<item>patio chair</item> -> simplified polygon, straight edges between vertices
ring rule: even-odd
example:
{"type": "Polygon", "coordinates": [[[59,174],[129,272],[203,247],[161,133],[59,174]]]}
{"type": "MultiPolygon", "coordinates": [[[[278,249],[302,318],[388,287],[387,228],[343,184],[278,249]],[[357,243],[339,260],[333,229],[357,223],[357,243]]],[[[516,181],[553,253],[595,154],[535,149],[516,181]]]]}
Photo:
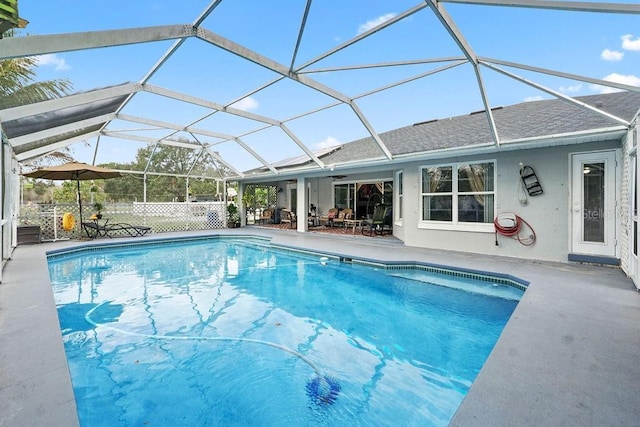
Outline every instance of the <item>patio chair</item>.
{"type": "Polygon", "coordinates": [[[281,217],[280,221],[283,227],[283,228],[287,226],[287,223],[289,228],[293,228],[293,224],[296,223],[296,217],[295,213],[290,210],[286,209],[282,209],[281,212],[281,217]]]}
{"type": "Polygon", "coordinates": [[[344,208],[346,209],[341,210],[338,215],[337,217],[333,218],[332,225],[337,225],[344,226],[345,222],[345,220],[350,219],[351,219],[353,212],[353,210],[349,208],[344,208]]]}
{"type": "Polygon", "coordinates": [[[378,234],[382,234],[384,230],[384,226],[387,210],[387,206],[383,204],[379,204],[374,207],[374,210],[372,218],[368,218],[363,221],[362,233],[366,235],[365,231],[368,231],[370,236],[373,236],[374,233],[378,234]]]}
{"type": "Polygon", "coordinates": [[[333,220],[339,213],[339,209],[337,208],[332,208],[330,209],[329,209],[328,213],[320,216],[319,220],[319,224],[327,226],[331,225],[331,224],[333,220]]]}
{"type": "Polygon", "coordinates": [[[115,235],[127,235],[131,237],[138,237],[143,236],[149,232],[152,228],[145,226],[133,225],[125,223],[120,223],[110,224],[107,222],[103,225],[93,221],[88,222],[83,222],[82,226],[89,238],[93,239],[97,237],[107,237],[111,238],[115,235]]]}
{"type": "Polygon", "coordinates": [[[258,222],[259,224],[272,222],[274,212],[273,209],[265,209],[262,213],[260,217],[258,218],[258,222]]]}

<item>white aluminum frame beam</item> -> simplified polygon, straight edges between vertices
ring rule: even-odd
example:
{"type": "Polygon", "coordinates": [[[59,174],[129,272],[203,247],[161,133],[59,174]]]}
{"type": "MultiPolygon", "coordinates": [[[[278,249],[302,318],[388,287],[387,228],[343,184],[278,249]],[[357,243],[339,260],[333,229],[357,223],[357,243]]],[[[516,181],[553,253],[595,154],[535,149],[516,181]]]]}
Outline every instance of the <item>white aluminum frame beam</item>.
{"type": "Polygon", "coordinates": [[[264,116],[251,113],[235,108],[225,106],[216,102],[211,101],[168,89],[158,86],[147,84],[142,85],[145,92],[151,93],[184,102],[223,112],[256,121],[265,123],[276,126],[281,122],[274,119],[264,116]]]}
{"type": "Polygon", "coordinates": [[[206,150],[211,155],[241,177],[245,177],[243,173],[236,170],[232,165],[228,164],[225,160],[208,149],[210,148],[199,143],[193,143],[181,141],[177,141],[168,139],[159,139],[141,136],[139,135],[125,134],[112,131],[102,131],[102,135],[117,138],[136,141],[146,143],[150,145],[156,145],[154,146],[163,145],[172,146],[197,150],[206,150]]]}
{"type": "Polygon", "coordinates": [[[255,158],[276,175],[280,172],[269,162],[260,155],[241,139],[238,137],[233,139],[234,141],[248,152],[255,158]]]}
{"type": "Polygon", "coordinates": [[[16,159],[19,161],[25,161],[34,159],[48,154],[71,145],[76,142],[85,140],[96,136],[99,134],[99,130],[96,131],[72,137],[65,140],[50,144],[44,147],[35,148],[16,155],[16,159]]]}
{"type": "MultiPolygon", "coordinates": [[[[167,129],[172,129],[178,131],[184,131],[190,133],[192,136],[203,148],[208,149],[216,145],[229,141],[233,141],[238,144],[256,159],[276,174],[280,173],[269,162],[238,137],[230,135],[199,129],[187,127],[171,123],[155,120],[120,114],[116,118],[128,121],[155,126],[167,129]],[[196,135],[200,135],[209,136],[222,139],[212,143],[203,143],[197,140],[196,135]]],[[[159,141],[171,140],[166,136],[159,141]]],[[[113,135],[109,132],[104,132],[105,135],[113,135]]]]}
{"type": "Polygon", "coordinates": [[[223,0],[214,0],[194,21],[192,25],[193,31],[175,41],[172,45],[162,56],[158,61],[147,73],[141,80],[140,83],[147,83],[150,79],[159,69],[177,50],[184,42],[187,38],[195,35],[196,29],[213,11],[223,0]]]}
{"type": "Polygon", "coordinates": [[[191,142],[180,141],[168,139],[160,139],[154,138],[138,135],[128,134],[116,131],[102,131],[101,134],[105,136],[116,138],[129,140],[141,142],[149,144],[156,144],[185,148],[201,150],[204,147],[200,144],[191,142]]]}
{"type": "Polygon", "coordinates": [[[167,40],[178,39],[195,36],[196,30],[192,25],[168,25],[166,26],[159,26],[73,33],[23,37],[16,37],[0,39],[0,59],[9,59],[80,50],[127,45],[167,40]]]}
{"type": "MultiPolygon", "coordinates": [[[[380,138],[355,103],[348,97],[340,92],[321,83],[307,77],[293,73],[285,66],[245,47],[208,30],[199,29],[197,36],[203,40],[231,53],[252,62],[276,73],[289,78],[299,83],[344,103],[350,106],[356,115],[367,129],[387,158],[391,160],[392,156],[380,138]]],[[[303,148],[304,152],[311,151],[307,148],[303,148]]]]}
{"type": "Polygon", "coordinates": [[[224,140],[231,140],[235,138],[235,136],[192,127],[185,127],[182,125],[158,120],[129,115],[119,113],[121,114],[117,114],[116,119],[131,122],[153,126],[159,129],[170,129],[178,131],[184,131],[190,133],[211,137],[222,139],[223,141],[218,141],[208,145],[215,145],[225,141],[224,140]]]}
{"type": "MultiPolygon", "coordinates": [[[[151,78],[170,57],[174,54],[187,38],[186,36],[175,41],[171,46],[141,80],[140,83],[143,84],[147,83],[151,78]]],[[[195,27],[204,21],[209,14],[220,4],[222,0],[214,0],[193,23],[194,28],[195,27]]],[[[118,114],[132,98],[133,94],[130,94],[117,111],[118,114]]],[[[97,155],[98,144],[96,144],[96,148],[94,154],[94,162],[97,155]]],[[[102,128],[104,129],[110,124],[108,123],[102,128]]],[[[195,28],[193,33],[188,36],[195,34],[195,28]]]]}
{"type": "Polygon", "coordinates": [[[602,110],[568,96],[522,77],[514,74],[491,64],[485,63],[484,65],[502,74],[540,90],[565,101],[589,110],[604,116],[628,126],[631,124],[629,122],[612,114],[610,114],[602,110]]]}
{"type": "Polygon", "coordinates": [[[575,74],[567,73],[518,63],[485,57],[479,57],[479,61],[484,65],[489,65],[489,63],[497,64],[520,69],[554,76],[599,85],[606,86],[629,91],[640,92],[640,87],[628,85],[621,83],[597,79],[575,74]]]}
{"type": "Polygon", "coordinates": [[[313,64],[318,62],[374,34],[408,17],[421,10],[425,9],[429,5],[421,3],[417,5],[370,29],[343,43],[306,62],[296,69],[297,73],[313,64]]]}
{"type": "Polygon", "coordinates": [[[449,3],[470,4],[488,6],[515,7],[521,8],[550,9],[567,11],[609,13],[634,14],[640,14],[640,4],[613,3],[595,2],[567,1],[535,0],[441,0],[437,0],[441,3],[449,3]]]}
{"type": "Polygon", "coordinates": [[[323,167],[322,163],[305,144],[296,137],[290,130],[286,129],[283,123],[274,119],[230,107],[224,105],[173,91],[159,87],[145,84],[144,89],[145,91],[201,106],[208,108],[242,117],[248,119],[279,127],[306,153],[321,167],[323,167]]]}
{"type": "Polygon", "coordinates": [[[468,63],[468,62],[464,57],[458,62],[452,64],[448,64],[438,68],[430,70],[426,72],[395,82],[389,84],[385,86],[379,87],[355,96],[354,95],[354,99],[358,99],[383,91],[394,87],[399,86],[412,81],[418,80],[443,71],[468,63]]]}
{"type": "Polygon", "coordinates": [[[425,0],[433,12],[454,41],[471,63],[475,74],[482,101],[485,108],[485,113],[494,142],[496,146],[500,146],[500,140],[496,125],[481,74],[478,63],[478,58],[475,52],[471,47],[455,23],[453,19],[448,13],[445,8],[438,3],[437,0],[425,0]]]}
{"type": "MultiPolygon", "coordinates": [[[[198,143],[202,145],[202,152],[207,154],[214,159],[228,167],[228,168],[241,177],[245,177],[243,173],[235,168],[229,163],[224,160],[219,154],[209,148],[211,147],[206,147],[197,139],[195,135],[192,134],[192,136],[198,143]]],[[[220,174],[220,170],[218,167],[218,173],[222,178],[222,174],[220,174]]]]}
{"type": "Polygon", "coordinates": [[[331,67],[314,69],[302,70],[297,73],[301,74],[307,74],[354,70],[367,69],[371,69],[389,67],[413,65],[429,64],[431,63],[448,62],[467,61],[467,58],[463,56],[458,56],[456,57],[451,57],[429,58],[414,60],[397,61],[378,63],[353,65],[347,66],[331,67]]]}
{"type": "Polygon", "coordinates": [[[289,69],[293,73],[297,55],[302,39],[307,20],[312,2],[312,0],[307,0],[303,14],[294,49],[293,48],[292,56],[289,69]]]}

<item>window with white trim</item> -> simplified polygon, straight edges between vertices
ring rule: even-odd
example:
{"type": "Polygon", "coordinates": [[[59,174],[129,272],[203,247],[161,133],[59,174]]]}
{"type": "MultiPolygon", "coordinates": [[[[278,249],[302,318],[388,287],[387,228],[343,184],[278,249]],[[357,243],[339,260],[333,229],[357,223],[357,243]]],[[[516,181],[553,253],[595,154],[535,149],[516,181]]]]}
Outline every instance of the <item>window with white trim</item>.
{"type": "Polygon", "coordinates": [[[421,195],[422,221],[450,224],[478,223],[482,224],[493,223],[495,208],[495,160],[475,163],[459,163],[450,165],[428,166],[421,168],[422,184],[421,195]]]}

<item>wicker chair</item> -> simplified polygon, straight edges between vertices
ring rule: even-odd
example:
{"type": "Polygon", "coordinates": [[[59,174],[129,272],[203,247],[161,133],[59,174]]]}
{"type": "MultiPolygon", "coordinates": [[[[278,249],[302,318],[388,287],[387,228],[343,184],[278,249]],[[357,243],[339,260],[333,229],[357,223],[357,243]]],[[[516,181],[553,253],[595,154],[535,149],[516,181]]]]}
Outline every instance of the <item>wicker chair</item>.
{"type": "Polygon", "coordinates": [[[281,212],[281,220],[280,220],[283,228],[286,228],[288,223],[288,228],[293,228],[293,224],[297,223],[296,222],[296,217],[295,213],[290,210],[286,209],[282,209],[281,212]]]}
{"type": "Polygon", "coordinates": [[[331,225],[332,222],[334,218],[338,216],[339,212],[339,208],[333,208],[329,209],[328,213],[320,216],[319,221],[320,225],[324,225],[327,226],[331,225]]]}
{"type": "Polygon", "coordinates": [[[272,222],[274,210],[272,209],[265,209],[261,214],[261,215],[258,219],[258,224],[268,223],[272,222]]]}
{"type": "Polygon", "coordinates": [[[344,226],[346,220],[351,218],[353,214],[353,210],[349,208],[346,208],[339,212],[338,216],[333,219],[332,224],[333,226],[337,225],[344,226]]]}

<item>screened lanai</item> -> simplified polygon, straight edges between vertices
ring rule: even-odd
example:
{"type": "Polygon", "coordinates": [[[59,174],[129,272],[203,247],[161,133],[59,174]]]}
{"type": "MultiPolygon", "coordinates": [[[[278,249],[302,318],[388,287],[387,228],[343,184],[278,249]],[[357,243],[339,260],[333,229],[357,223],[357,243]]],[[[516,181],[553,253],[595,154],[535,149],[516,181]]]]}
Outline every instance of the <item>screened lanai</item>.
{"type": "MultiPolygon", "coordinates": [[[[622,90],[640,91],[637,70],[640,40],[633,30],[639,28],[640,5],[632,1],[618,3],[524,0],[509,2],[474,0],[372,2],[270,2],[198,0],[179,5],[148,2],[75,5],[72,11],[50,4],[19,3],[19,15],[29,24],[13,36],[0,39],[0,60],[9,61],[27,57],[37,58],[36,79],[68,78],[73,86],[72,94],[44,102],[3,106],[0,110],[4,154],[5,220],[11,224],[21,190],[19,174],[50,154],[65,149],[75,160],[109,166],[145,182],[162,176],[241,183],[295,179],[299,174],[336,175],[354,162],[325,164],[321,155],[357,139],[372,138],[376,148],[355,163],[367,161],[392,164],[396,160],[379,134],[407,125],[474,112],[482,115],[496,148],[503,142],[492,111],[501,106],[529,100],[556,98],[616,120],[616,116],[574,99],[578,95],[622,90]],[[168,147],[181,154],[182,163],[168,163],[158,154],[168,147]]],[[[179,190],[188,199],[189,184],[179,190]]]]}
{"type": "MultiPolygon", "coordinates": [[[[633,2],[623,3],[524,1],[514,2],[457,1],[395,2],[393,6],[360,2],[341,14],[333,4],[313,1],[259,5],[234,1],[192,2],[163,14],[143,4],[133,27],[128,19],[104,19],[99,23],[63,18],[67,13],[51,7],[53,26],[34,20],[32,5],[20,3],[20,15],[29,21],[24,36],[6,37],[0,41],[1,60],[31,56],[63,59],[67,66],[84,70],[82,81],[72,82],[78,93],[56,100],[4,109],[0,117],[5,137],[21,164],[69,145],[78,160],[90,163],[127,163],[139,147],[166,145],[194,150],[201,159],[213,159],[217,172],[189,168],[181,173],[227,179],[245,177],[244,171],[266,167],[266,173],[279,174],[277,162],[288,157],[305,156],[320,170],[327,167],[314,153],[326,145],[346,143],[369,135],[379,144],[378,157],[394,160],[377,134],[403,125],[474,111],[482,111],[497,145],[501,141],[490,109],[530,97],[559,97],[572,103],[576,84],[598,85],[606,90],[638,90],[632,78],[624,79],[624,72],[607,74],[586,65],[590,60],[577,48],[574,65],[557,57],[573,55],[543,41],[570,20],[588,29],[595,22],[610,26],[636,23],[640,7],[633,2]],[[489,16],[502,30],[486,31],[488,23],[477,25],[476,17],[489,16]],[[273,19],[269,22],[255,21],[262,13],[273,19]],[[391,110],[402,110],[402,115],[391,114],[391,110]]],[[[111,11],[84,5],[75,12],[84,17],[111,11]]],[[[175,173],[149,163],[150,173],[175,173]]],[[[633,35],[612,33],[633,46],[633,35]]],[[[610,40],[610,51],[619,50],[620,40],[610,40]]],[[[574,45],[585,43],[584,35],[569,42],[574,45]]],[[[558,35],[557,47],[569,34],[558,35]]],[[[43,64],[41,76],[51,77],[43,64]]],[[[602,62],[598,51],[594,62],[602,62]]]]}

